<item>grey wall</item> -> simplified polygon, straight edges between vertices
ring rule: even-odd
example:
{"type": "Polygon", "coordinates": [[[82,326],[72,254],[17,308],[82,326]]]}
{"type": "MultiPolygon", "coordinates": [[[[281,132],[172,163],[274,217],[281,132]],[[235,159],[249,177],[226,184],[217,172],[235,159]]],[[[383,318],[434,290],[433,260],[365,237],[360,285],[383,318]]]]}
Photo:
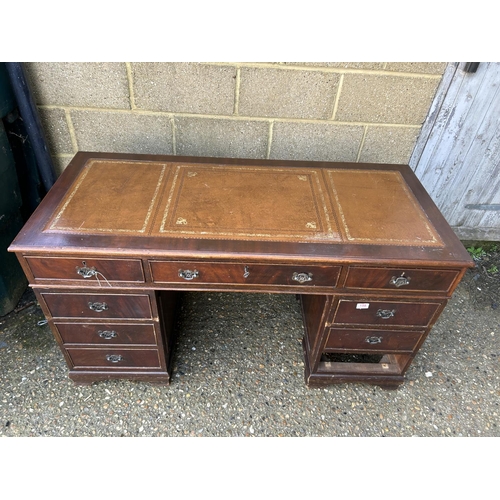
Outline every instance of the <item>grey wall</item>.
{"type": "Polygon", "coordinates": [[[61,172],[77,150],[212,156],[393,163],[408,163],[417,138],[447,63],[124,63],[26,63],[57,168],[61,172]]]}

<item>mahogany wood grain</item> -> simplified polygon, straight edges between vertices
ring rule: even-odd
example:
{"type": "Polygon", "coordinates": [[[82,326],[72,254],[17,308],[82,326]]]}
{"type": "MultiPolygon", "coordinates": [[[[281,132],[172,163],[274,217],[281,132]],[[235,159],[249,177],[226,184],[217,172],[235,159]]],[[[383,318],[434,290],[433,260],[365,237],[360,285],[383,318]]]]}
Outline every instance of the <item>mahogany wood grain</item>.
{"type": "Polygon", "coordinates": [[[105,348],[77,348],[69,347],[65,350],[68,352],[72,364],[71,368],[76,369],[102,368],[122,370],[123,368],[146,369],[156,368],[157,369],[161,367],[160,358],[158,349],[143,349],[105,348]]]}
{"type": "MultiPolygon", "coordinates": [[[[91,385],[96,382],[122,379],[130,381],[138,381],[151,384],[168,386],[170,383],[170,375],[164,368],[156,369],[152,368],[144,369],[137,369],[133,367],[125,367],[121,369],[118,368],[110,369],[106,367],[98,368],[94,367],[80,370],[73,369],[69,371],[68,376],[76,385],[91,385]]],[[[71,366],[70,360],[67,366],[71,366]]]]}
{"type": "Polygon", "coordinates": [[[180,293],[175,291],[167,291],[163,290],[155,294],[160,323],[160,331],[162,339],[163,350],[168,371],[171,373],[171,368],[175,342],[177,333],[175,327],[175,322],[177,317],[180,300],[180,293]]]}
{"type": "Polygon", "coordinates": [[[134,282],[145,282],[141,259],[118,259],[90,258],[84,257],[76,259],[74,258],[52,257],[45,256],[41,257],[25,256],[27,263],[32,272],[35,279],[40,280],[70,280],[85,281],[85,286],[89,285],[106,286],[107,282],[119,281],[134,282]],[[92,276],[84,277],[83,272],[86,267],[92,276]]]}
{"type": "Polygon", "coordinates": [[[45,293],[41,294],[53,318],[77,317],[78,318],[115,318],[148,319],[152,318],[152,314],[150,302],[148,295],[133,295],[129,294],[123,295],[102,294],[88,293],[45,293]]]}
{"type": "Polygon", "coordinates": [[[109,322],[103,323],[85,323],[63,322],[55,321],[54,323],[62,339],[65,344],[101,344],[105,345],[126,344],[148,344],[156,346],[157,341],[154,324],[114,323],[109,322]]]}
{"type": "MultiPolygon", "coordinates": [[[[236,256],[242,259],[254,259],[259,256],[270,260],[281,259],[321,259],[325,261],[375,263],[387,262],[393,265],[417,265],[421,264],[448,267],[469,267],[473,264],[467,252],[446,222],[409,167],[402,165],[385,165],[290,161],[185,157],[154,155],[138,155],[79,152],[73,159],[10,247],[11,251],[21,254],[34,252],[38,249],[44,253],[70,253],[84,257],[92,248],[93,255],[109,255],[110,249],[117,255],[158,256],[183,258],[201,256],[205,258],[218,258],[236,256]],[[239,240],[224,239],[168,238],[142,233],[105,231],[85,234],[85,238],[77,232],[45,230],[67,193],[77,186],[73,185],[86,163],[96,159],[114,161],[142,162],[211,165],[251,167],[287,168],[337,169],[399,172],[409,191],[423,211],[444,245],[429,247],[416,244],[393,245],[379,244],[377,240],[353,243],[340,240],[328,243],[315,243],[313,238],[308,241],[267,241],[255,239],[239,240]]],[[[381,190],[375,188],[365,194],[371,198],[385,196],[381,190]]],[[[152,199],[148,196],[141,202],[150,206],[152,199]]],[[[211,207],[201,207],[208,214],[211,207]]],[[[286,204],[286,195],[282,196],[282,202],[286,204]]]]}
{"type": "Polygon", "coordinates": [[[429,325],[442,304],[441,302],[406,302],[394,300],[383,300],[355,299],[344,299],[339,300],[333,319],[333,323],[338,324],[361,325],[376,325],[385,327],[390,326],[412,326],[416,327],[429,325]]]}
{"type": "MultiPolygon", "coordinates": [[[[391,371],[378,369],[369,371],[361,363],[357,364],[362,366],[353,367],[346,363],[330,363],[320,362],[317,369],[312,371],[310,366],[308,357],[305,355],[305,364],[304,377],[306,384],[310,387],[322,387],[333,384],[338,384],[362,382],[362,383],[376,385],[388,390],[395,390],[404,382],[405,378],[398,366],[393,365],[391,371]]],[[[408,360],[411,357],[407,356],[408,360]]]]}
{"type": "Polygon", "coordinates": [[[457,278],[459,274],[459,270],[427,269],[364,267],[350,266],[344,286],[345,288],[362,289],[394,290],[398,292],[412,292],[416,291],[425,292],[437,292],[448,293],[457,278]],[[398,286],[393,282],[402,277],[406,278],[410,283],[398,286]]]}
{"type": "Polygon", "coordinates": [[[353,363],[331,362],[320,362],[318,369],[319,373],[354,374],[359,375],[364,374],[388,376],[389,375],[401,375],[401,371],[398,365],[393,363],[353,363]]]}
{"type": "Polygon", "coordinates": [[[304,329],[305,380],[309,386],[357,381],[393,388],[404,382],[404,374],[472,260],[409,166],[403,165],[216,158],[78,152],[8,249],[15,252],[32,286],[70,368],[69,377],[79,384],[119,377],[168,384],[174,344],[178,291],[213,290],[301,294],[304,329]],[[329,362],[321,358],[327,352],[382,354],[380,363],[329,362]],[[117,333],[108,339],[96,338],[101,328],[117,333]],[[365,342],[367,336],[375,338],[373,345],[365,342]]]}
{"type": "Polygon", "coordinates": [[[329,330],[327,341],[324,348],[324,352],[381,352],[385,353],[400,352],[413,352],[424,333],[423,331],[394,331],[367,329],[362,329],[333,328],[329,330]]]}
{"type": "Polygon", "coordinates": [[[152,272],[152,278],[155,283],[184,283],[188,282],[197,283],[236,284],[261,285],[272,284],[294,286],[305,286],[309,287],[320,286],[336,287],[341,266],[317,266],[303,265],[299,263],[292,265],[285,265],[273,264],[263,265],[252,263],[245,264],[244,262],[237,264],[215,262],[189,261],[176,261],[174,262],[149,260],[152,272]],[[196,273],[195,278],[190,274],[187,279],[181,276],[182,272],[187,270],[196,273]]]}
{"type": "Polygon", "coordinates": [[[317,363],[316,361],[319,357],[319,350],[325,328],[325,324],[330,314],[330,309],[333,297],[328,295],[300,295],[302,312],[304,320],[305,335],[304,340],[307,347],[306,352],[314,368],[317,363]]]}

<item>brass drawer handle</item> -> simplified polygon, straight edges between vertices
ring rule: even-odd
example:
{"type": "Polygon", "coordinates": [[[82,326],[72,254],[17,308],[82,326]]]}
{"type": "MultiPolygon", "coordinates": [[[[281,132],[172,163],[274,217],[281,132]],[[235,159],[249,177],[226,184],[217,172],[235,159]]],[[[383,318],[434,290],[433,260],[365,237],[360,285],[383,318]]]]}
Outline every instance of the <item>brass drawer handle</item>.
{"type": "Polygon", "coordinates": [[[366,342],[372,345],[382,343],[382,337],[371,336],[367,336],[365,340],[365,342],[366,342]]]}
{"type": "Polygon", "coordinates": [[[376,316],[383,319],[388,319],[395,316],[395,310],[386,310],[381,309],[377,310],[376,316]]]}
{"type": "Polygon", "coordinates": [[[99,337],[107,340],[118,337],[117,336],[117,332],[112,330],[111,331],[105,330],[100,330],[97,332],[99,337]]]}
{"type": "Polygon", "coordinates": [[[179,269],[178,273],[179,277],[180,277],[186,280],[193,280],[193,279],[198,277],[199,276],[199,272],[195,269],[194,271],[189,270],[185,270],[179,269]]]}
{"type": "Polygon", "coordinates": [[[300,273],[294,272],[292,276],[292,280],[296,281],[302,284],[303,283],[307,282],[312,281],[313,277],[313,273],[303,273],[305,272],[300,273]]]}
{"type": "Polygon", "coordinates": [[[110,354],[106,355],[106,360],[113,363],[117,363],[123,360],[123,356],[114,354],[110,354]]]}
{"type": "Polygon", "coordinates": [[[390,280],[389,284],[393,285],[399,288],[399,287],[407,285],[410,283],[411,278],[409,277],[404,276],[403,272],[402,275],[398,277],[394,276],[390,280]]]}
{"type": "Polygon", "coordinates": [[[89,302],[88,304],[90,309],[96,312],[101,312],[107,310],[108,310],[108,305],[104,302],[89,302]]]}
{"type": "Polygon", "coordinates": [[[95,267],[87,267],[86,262],[82,260],[83,267],[76,267],[77,274],[83,277],[84,278],[89,278],[94,276],[98,273],[95,267]]]}

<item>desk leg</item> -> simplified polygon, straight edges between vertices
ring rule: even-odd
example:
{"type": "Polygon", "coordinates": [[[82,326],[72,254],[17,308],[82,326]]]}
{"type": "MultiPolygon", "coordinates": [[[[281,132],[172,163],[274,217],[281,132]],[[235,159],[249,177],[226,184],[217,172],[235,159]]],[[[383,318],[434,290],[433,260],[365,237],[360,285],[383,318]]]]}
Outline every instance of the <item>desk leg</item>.
{"type": "Polygon", "coordinates": [[[305,370],[305,382],[308,387],[319,387],[334,384],[354,382],[361,382],[379,386],[384,389],[396,390],[405,380],[403,374],[411,359],[411,354],[384,355],[380,363],[368,364],[352,362],[335,363],[322,360],[325,343],[330,330],[330,321],[333,314],[332,309],[336,302],[336,296],[312,295],[302,295],[301,300],[305,331],[303,346],[305,370]]]}

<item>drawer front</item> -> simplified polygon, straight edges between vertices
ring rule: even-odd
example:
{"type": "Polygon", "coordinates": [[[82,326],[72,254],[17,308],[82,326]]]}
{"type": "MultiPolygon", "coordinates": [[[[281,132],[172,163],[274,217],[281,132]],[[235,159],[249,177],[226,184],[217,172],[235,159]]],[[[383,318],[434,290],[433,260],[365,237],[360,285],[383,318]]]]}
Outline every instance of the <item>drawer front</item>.
{"type": "Polygon", "coordinates": [[[349,266],[345,284],[345,288],[368,289],[393,290],[403,291],[425,291],[448,292],[452,286],[459,274],[459,270],[447,270],[413,269],[366,267],[349,266]]]}
{"type": "Polygon", "coordinates": [[[64,343],[69,344],[75,343],[96,344],[110,345],[117,344],[147,344],[156,345],[157,341],[153,324],[133,324],[129,323],[125,324],[107,323],[72,323],[54,322],[55,325],[64,343]]]}
{"type": "Polygon", "coordinates": [[[125,368],[148,369],[161,367],[161,363],[158,349],[138,349],[74,348],[67,348],[66,350],[72,362],[72,368],[78,369],[89,368],[106,368],[119,370],[125,368]]]}
{"type": "Polygon", "coordinates": [[[412,352],[417,345],[424,333],[423,331],[390,331],[363,329],[363,330],[332,328],[329,332],[327,341],[324,349],[327,353],[329,350],[342,351],[381,351],[385,353],[396,352],[412,352]]]}
{"type": "Polygon", "coordinates": [[[338,324],[383,325],[420,326],[427,326],[431,321],[443,302],[417,302],[381,301],[370,301],[369,299],[353,300],[341,299],[338,304],[334,316],[333,323],[338,324]]]}
{"type": "Polygon", "coordinates": [[[36,280],[84,280],[86,284],[105,284],[106,281],[145,282],[141,259],[107,259],[46,257],[35,257],[27,256],[26,261],[36,280]]]}
{"type": "Polygon", "coordinates": [[[296,286],[321,286],[336,287],[340,271],[340,266],[325,266],[270,264],[245,264],[178,261],[150,261],[151,271],[154,283],[185,283],[238,284],[267,285],[265,284],[296,286]]]}
{"type": "Polygon", "coordinates": [[[121,295],[103,294],[41,293],[42,296],[50,312],[53,317],[102,318],[151,318],[152,314],[149,295],[139,295],[125,294],[121,295]]]}

